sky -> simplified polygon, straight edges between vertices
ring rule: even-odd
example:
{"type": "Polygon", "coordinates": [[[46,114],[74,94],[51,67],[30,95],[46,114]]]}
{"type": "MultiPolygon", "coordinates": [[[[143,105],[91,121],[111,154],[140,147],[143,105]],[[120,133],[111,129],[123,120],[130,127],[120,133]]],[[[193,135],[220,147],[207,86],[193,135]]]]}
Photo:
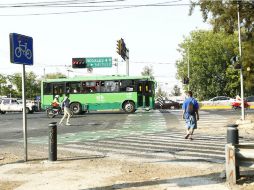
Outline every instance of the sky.
{"type": "Polygon", "coordinates": [[[70,77],[78,75],[122,75],[126,74],[126,63],[116,52],[117,39],[123,38],[129,51],[129,72],[131,76],[141,75],[144,67],[148,66],[153,68],[153,73],[159,85],[165,90],[170,92],[174,85],[181,86],[181,82],[176,79],[176,72],[175,61],[181,58],[177,50],[178,46],[191,31],[199,29],[208,29],[209,25],[203,22],[200,11],[197,7],[192,16],[188,16],[189,6],[184,4],[189,4],[188,0],[92,0],[32,0],[1,0],[0,5],[0,74],[12,74],[18,72],[22,72],[22,65],[14,64],[10,63],[10,56],[9,33],[19,33],[33,38],[33,45],[34,65],[25,67],[27,72],[32,71],[36,73],[39,77],[49,73],[60,72],[70,77]],[[96,68],[90,73],[85,69],[71,69],[72,58],[76,57],[110,57],[114,60],[112,68],[96,68]],[[43,5],[43,3],[57,3],[62,2],[62,6],[66,4],[68,5],[63,7],[55,6],[32,6],[23,8],[11,6],[23,3],[26,5],[31,2],[43,5]],[[145,5],[143,4],[172,5],[170,6],[149,6],[131,7],[131,5],[145,5]],[[118,7],[127,6],[131,8],[102,11],[101,9],[113,8],[118,7]],[[83,7],[89,5],[100,7],[83,7]],[[74,4],[70,5],[69,2],[83,4],[74,4]],[[62,14],[49,14],[51,13],[64,13],[62,14]]]}

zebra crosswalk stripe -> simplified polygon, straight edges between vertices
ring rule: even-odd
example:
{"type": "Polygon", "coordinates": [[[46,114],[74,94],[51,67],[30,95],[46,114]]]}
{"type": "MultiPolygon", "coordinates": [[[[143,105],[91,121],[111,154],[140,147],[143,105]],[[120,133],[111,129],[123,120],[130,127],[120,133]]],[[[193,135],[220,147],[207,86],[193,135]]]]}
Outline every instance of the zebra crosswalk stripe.
{"type": "Polygon", "coordinates": [[[122,155],[130,156],[135,157],[150,158],[162,160],[175,159],[193,159],[210,161],[215,162],[224,162],[224,143],[220,140],[226,137],[217,138],[212,137],[198,138],[193,141],[186,140],[178,132],[168,132],[150,133],[145,135],[120,137],[112,139],[106,139],[95,141],[89,141],[81,143],[73,144],[69,144],[63,145],[59,148],[62,150],[84,153],[95,153],[105,155],[105,154],[122,155]]]}

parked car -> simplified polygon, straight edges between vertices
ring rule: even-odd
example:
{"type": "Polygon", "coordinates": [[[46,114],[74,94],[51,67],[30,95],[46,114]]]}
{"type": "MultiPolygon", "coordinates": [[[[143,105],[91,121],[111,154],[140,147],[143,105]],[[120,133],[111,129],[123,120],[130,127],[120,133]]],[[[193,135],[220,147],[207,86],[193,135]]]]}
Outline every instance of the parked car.
{"type": "MultiPolygon", "coordinates": [[[[26,100],[26,104],[28,107],[32,107],[35,112],[38,112],[39,111],[38,104],[36,101],[32,100],[26,100]]],[[[17,100],[21,105],[22,103],[22,99],[17,99],[17,100]]]]}
{"type": "Polygon", "coordinates": [[[231,103],[235,101],[235,99],[225,96],[217,96],[207,101],[203,101],[202,104],[211,105],[231,105],[231,103]]]}
{"type": "Polygon", "coordinates": [[[155,102],[155,109],[180,109],[181,107],[180,103],[170,100],[158,100],[156,101],[155,102]]]}
{"type": "Polygon", "coordinates": [[[247,102],[254,102],[254,96],[248,96],[250,97],[246,97],[245,100],[247,102]]]}
{"type": "MultiPolygon", "coordinates": [[[[23,111],[23,104],[18,101],[18,99],[14,98],[4,98],[1,100],[0,107],[0,112],[1,114],[5,114],[7,112],[19,112],[23,111]]],[[[31,105],[26,105],[26,113],[33,113],[35,109],[35,107],[31,105]]]]}

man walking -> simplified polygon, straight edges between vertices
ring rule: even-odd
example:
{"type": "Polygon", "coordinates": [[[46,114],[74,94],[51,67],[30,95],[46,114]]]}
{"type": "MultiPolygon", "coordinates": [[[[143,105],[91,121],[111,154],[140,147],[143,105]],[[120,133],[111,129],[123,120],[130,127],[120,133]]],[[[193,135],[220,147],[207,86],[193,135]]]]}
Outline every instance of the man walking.
{"type": "Polygon", "coordinates": [[[199,111],[198,113],[199,106],[198,102],[192,96],[192,92],[190,91],[188,91],[186,92],[187,98],[184,102],[182,106],[183,111],[182,112],[182,118],[185,119],[186,123],[187,132],[185,138],[186,139],[188,139],[193,140],[192,136],[194,132],[195,129],[197,129],[197,122],[199,119],[199,111]]]}
{"type": "Polygon", "coordinates": [[[62,107],[64,110],[64,115],[59,123],[59,125],[62,125],[64,119],[67,118],[66,123],[66,125],[70,126],[71,124],[69,122],[71,114],[70,107],[70,105],[69,94],[65,94],[65,95],[64,99],[62,103],[62,107]]]}

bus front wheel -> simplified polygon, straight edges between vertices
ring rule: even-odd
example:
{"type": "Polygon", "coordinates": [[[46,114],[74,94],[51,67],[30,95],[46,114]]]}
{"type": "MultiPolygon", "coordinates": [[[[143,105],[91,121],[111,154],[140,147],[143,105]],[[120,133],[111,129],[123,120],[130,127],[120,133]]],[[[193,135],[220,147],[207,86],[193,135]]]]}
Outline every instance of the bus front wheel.
{"type": "Polygon", "coordinates": [[[132,113],[135,112],[135,105],[132,101],[128,101],[124,103],[123,107],[124,111],[128,113],[132,113]]]}
{"type": "Polygon", "coordinates": [[[70,106],[70,108],[74,115],[75,114],[80,114],[82,110],[80,103],[72,103],[70,106]]]}

